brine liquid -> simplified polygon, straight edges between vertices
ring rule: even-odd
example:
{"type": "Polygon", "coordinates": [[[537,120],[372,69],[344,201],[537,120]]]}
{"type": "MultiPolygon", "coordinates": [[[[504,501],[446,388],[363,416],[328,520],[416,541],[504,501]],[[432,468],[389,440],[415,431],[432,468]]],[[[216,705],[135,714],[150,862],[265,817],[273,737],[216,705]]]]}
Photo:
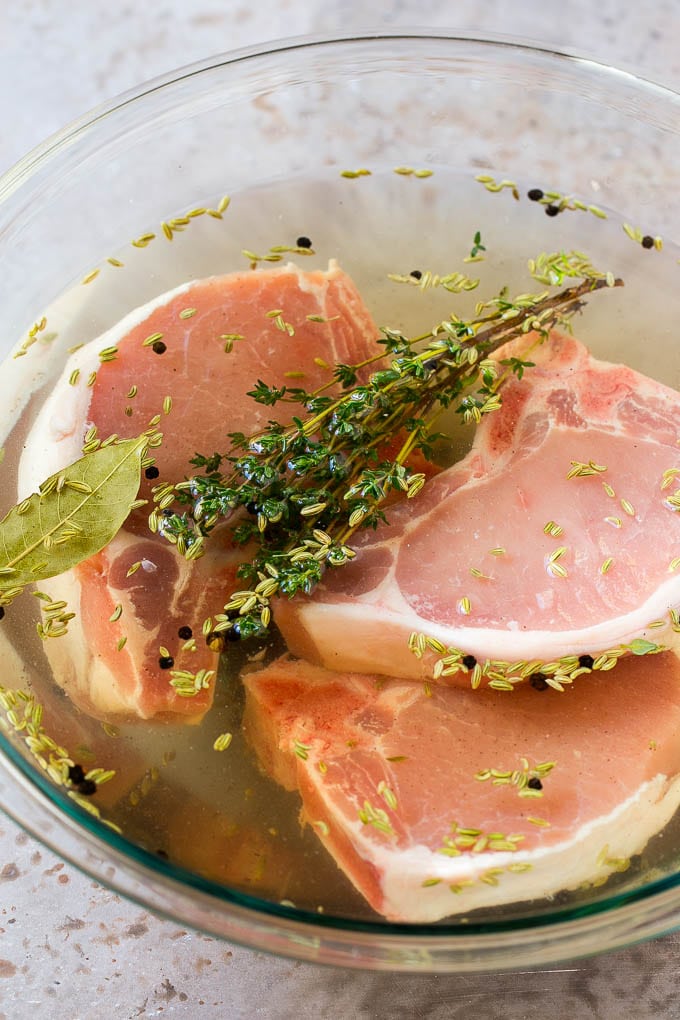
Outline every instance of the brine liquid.
{"type": "MultiPolygon", "coordinates": [[[[6,439],[2,492],[6,510],[15,502],[17,458],[44,394],[60,373],[70,346],[96,338],[133,308],[190,279],[248,268],[242,248],[264,254],[274,245],[295,245],[298,236],[310,237],[317,255],[296,258],[302,269],[323,268],[332,257],[352,276],[377,323],[416,336],[451,314],[470,315],[477,301],[492,297],[506,284],[510,295],[544,290],[527,274],[526,261],[541,251],[583,250],[597,268],[623,278],[626,287],[594,295],[573,323],[574,332],[597,357],[626,364],[675,388],[680,388],[680,348],[677,338],[679,280],[676,251],[646,250],[629,238],[614,213],[605,221],[580,210],[547,217],[543,206],[526,198],[526,189],[550,182],[523,182],[520,202],[507,191],[491,195],[470,175],[439,169],[429,178],[404,177],[388,171],[352,180],[333,175],[235,195],[222,222],[206,217],[195,220],[169,244],[161,234],[144,250],[124,245],[119,252],[102,252],[102,272],[90,284],[76,284],[49,309],[35,309],[36,320],[45,313],[53,339],[37,343],[24,358],[3,365],[4,387],[26,385],[18,377],[36,359],[50,359],[45,389],[32,393],[6,439]],[[482,279],[478,289],[461,295],[389,281],[388,274],[461,272],[482,279]],[[463,263],[479,230],[484,261],[463,263]],[[113,254],[126,264],[121,269],[104,261],[113,254]]],[[[301,908],[349,917],[375,917],[309,829],[299,825],[300,800],[263,776],[239,729],[244,697],[238,675],[284,650],[276,635],[268,646],[231,646],[221,663],[214,707],[199,727],[139,723],[107,728],[79,713],[54,685],[35,627],[36,602],[26,593],[10,607],[2,626],[25,676],[45,708],[45,728],[85,765],[93,755],[100,766],[117,768],[117,778],[97,795],[102,812],[121,827],[126,837],[156,855],[222,884],[275,902],[290,901],[301,908]],[[212,749],[216,736],[232,732],[232,745],[222,753],[212,749]]],[[[602,890],[562,894],[559,902],[570,903],[635,885],[679,866],[680,828],[656,837],[628,873],[613,876],[602,890]]],[[[460,456],[471,442],[472,430],[452,426],[449,458],[460,456]]],[[[536,903],[503,907],[505,918],[542,908],[536,903]]],[[[577,197],[598,203],[595,182],[593,194],[577,197]]],[[[206,196],[187,196],[188,203],[202,203],[206,196]]],[[[157,230],[156,225],[140,223],[140,232],[157,230]]]]}

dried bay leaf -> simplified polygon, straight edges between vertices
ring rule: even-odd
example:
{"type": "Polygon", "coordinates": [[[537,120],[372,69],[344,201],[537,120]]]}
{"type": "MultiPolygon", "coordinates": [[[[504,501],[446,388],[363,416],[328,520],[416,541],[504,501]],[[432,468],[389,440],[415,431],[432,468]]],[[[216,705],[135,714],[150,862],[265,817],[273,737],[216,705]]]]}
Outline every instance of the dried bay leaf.
{"type": "Polygon", "coordinates": [[[0,600],[7,602],[25,585],[60,574],[98,552],[112,540],[130,513],[131,503],[135,500],[141,480],[141,462],[150,441],[149,433],[137,438],[115,442],[86,455],[46,480],[35,493],[10,510],[0,524],[0,600]]]}

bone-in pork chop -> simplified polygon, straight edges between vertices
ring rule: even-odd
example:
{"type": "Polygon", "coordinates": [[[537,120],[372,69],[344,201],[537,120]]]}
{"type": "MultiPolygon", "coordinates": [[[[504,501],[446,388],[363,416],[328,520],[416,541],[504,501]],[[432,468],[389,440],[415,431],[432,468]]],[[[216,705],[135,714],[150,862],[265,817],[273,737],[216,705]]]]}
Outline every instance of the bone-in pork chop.
{"type": "MultiPolygon", "coordinates": [[[[114,433],[124,438],[141,433],[152,417],[160,413],[163,444],[155,453],[160,479],[144,478],[140,495],[148,497],[157,480],[177,482],[194,471],[189,462],[196,452],[226,451],[230,431],[253,432],[265,425],[272,412],[246,395],[259,378],[278,387],[287,383],[312,389],[331,379],[330,364],[358,362],[375,353],[378,332],[353,283],[334,263],[326,271],[301,272],[294,267],[239,273],[186,284],[131,313],[106,334],[73,354],[43,407],[28,440],[20,467],[20,497],[32,492],[46,475],[78,459],[87,429],[96,425],[101,440],[114,433]],[[113,360],[100,363],[99,352],[115,347],[113,360]],[[88,385],[92,371],[98,372],[93,386],[88,385]]],[[[211,686],[192,697],[180,697],[170,685],[169,666],[194,673],[216,667],[216,655],[206,645],[200,627],[209,612],[219,612],[236,584],[235,572],[242,555],[214,536],[203,559],[190,565],[165,541],[148,532],[148,508],[138,511],[103,553],[40,587],[59,598],[66,598],[76,614],[67,636],[46,643],[58,681],[85,710],[104,716],[201,716],[212,702],[211,686]],[[183,650],[188,627],[193,630],[197,650],[183,650]],[[123,610],[118,620],[109,621],[119,604],[123,610]]],[[[276,411],[279,419],[296,408],[285,403],[276,411]]]]}
{"type": "MultiPolygon", "coordinates": [[[[409,633],[423,632],[480,660],[551,660],[570,655],[594,655],[641,637],[668,644],[674,639],[667,613],[680,603],[680,516],[673,501],[680,464],[680,394],[623,366],[597,361],[577,340],[555,335],[530,357],[537,364],[520,381],[513,378],[502,387],[502,408],[481,420],[469,455],[428,483],[419,497],[389,509],[389,526],[355,536],[356,557],[351,564],[329,572],[312,596],[276,602],[276,618],[292,653],[332,669],[369,672],[402,677],[421,677],[426,664],[408,652],[409,633]]],[[[464,670],[456,681],[469,683],[464,670]]]]}
{"type": "Polygon", "coordinates": [[[613,673],[592,673],[561,693],[523,687],[511,693],[433,685],[430,697],[420,683],[335,672],[284,658],[244,678],[247,695],[244,728],[266,772],[285,788],[300,790],[304,819],[373,908],[394,921],[427,922],[481,907],[547,896],[628,868],[629,860],[668,822],[680,803],[680,742],[680,663],[672,652],[656,656],[624,659],[613,673]]]}

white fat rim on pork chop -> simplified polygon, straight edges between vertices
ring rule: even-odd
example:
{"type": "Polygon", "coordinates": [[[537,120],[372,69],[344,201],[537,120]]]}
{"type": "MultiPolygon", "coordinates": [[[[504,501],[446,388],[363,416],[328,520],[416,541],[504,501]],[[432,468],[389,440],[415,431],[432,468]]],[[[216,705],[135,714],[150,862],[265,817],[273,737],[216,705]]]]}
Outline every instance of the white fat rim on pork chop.
{"type": "MultiPolygon", "coordinates": [[[[71,290],[52,303],[44,314],[48,322],[45,333],[39,332],[35,343],[21,356],[17,356],[23,346],[24,340],[18,340],[0,370],[0,443],[5,443],[31,399],[48,381],[55,367],[64,355],[59,339],[64,324],[77,312],[83,300],[77,290],[71,290]],[[45,335],[54,337],[47,342],[43,339],[45,335]]],[[[16,501],[31,494],[47,476],[80,456],[80,448],[63,463],[57,463],[56,450],[51,446],[48,452],[36,441],[33,428],[27,440],[19,467],[16,501]]],[[[20,688],[30,681],[30,672],[4,631],[0,628],[0,651],[5,675],[11,678],[10,688],[20,688]]],[[[44,591],[50,582],[46,581],[40,584],[44,591]]],[[[163,296],[156,301],[162,303],[163,296]]]]}
{"type": "MultiPolygon", "coordinates": [[[[93,391],[86,387],[70,387],[67,381],[76,367],[84,375],[100,367],[99,350],[115,345],[157,309],[188,290],[196,281],[191,281],[161,295],[131,312],[110,329],[71,355],[60,377],[44,403],[27,437],[18,472],[18,499],[22,499],[36,491],[47,475],[57,471],[82,457],[83,436],[90,424],[86,417],[93,391]]],[[[91,655],[81,620],[81,584],[72,569],[54,579],[41,580],[41,589],[54,598],[65,599],[76,615],[69,624],[68,633],[47,644],[46,651],[54,672],[63,678],[62,685],[67,692],[77,685],[79,677],[87,676],[88,692],[102,713],[113,715],[130,712],[131,706],[121,696],[113,674],[105,662],[91,655]]]]}
{"type": "MultiPolygon", "coordinates": [[[[90,424],[87,414],[92,395],[91,389],[86,387],[69,387],[68,379],[76,367],[85,375],[99,367],[99,351],[105,347],[114,346],[153,312],[190,288],[193,281],[163,294],[128,314],[113,327],[71,355],[60,377],[41,408],[26,440],[18,471],[18,501],[35,492],[47,476],[67,466],[82,456],[83,436],[90,424]]],[[[91,656],[81,619],[81,585],[72,569],[54,579],[42,580],[41,589],[54,598],[65,599],[76,616],[70,621],[67,633],[48,643],[45,650],[54,672],[63,678],[62,685],[68,693],[78,682],[78,678],[87,676],[89,693],[102,712],[113,715],[130,712],[130,705],[119,696],[119,688],[110,669],[103,661],[91,656]]],[[[2,422],[10,429],[15,422],[11,417],[2,422]]],[[[34,352],[30,351],[25,360],[29,360],[34,352]]],[[[10,644],[3,638],[3,647],[10,644]]],[[[34,376],[34,385],[40,377],[34,376]]]]}
{"type": "Polygon", "coordinates": [[[576,630],[548,631],[443,626],[420,616],[414,612],[400,593],[392,592],[403,604],[392,611],[381,604],[379,624],[367,618],[370,602],[359,596],[353,601],[330,603],[307,601],[299,610],[300,620],[309,640],[320,650],[326,643],[326,635],[337,638],[338,624],[347,633],[354,633],[355,639],[342,654],[342,665],[338,667],[326,656],[321,660],[328,668],[340,668],[352,672],[376,673],[376,663],[369,646],[364,647],[361,640],[362,629],[393,626],[404,632],[404,650],[399,656],[398,671],[388,673],[404,678],[422,678],[424,665],[408,650],[408,637],[411,632],[421,632],[448,647],[457,648],[482,660],[495,659],[506,661],[550,661],[566,656],[596,653],[643,638],[677,652],[680,648],[680,634],[675,633],[669,623],[662,628],[649,626],[656,620],[667,617],[670,608],[680,604],[680,579],[673,578],[659,587],[649,599],[634,611],[593,626],[576,630]]]}
{"type": "Polygon", "coordinates": [[[132,706],[119,696],[119,688],[111,671],[103,661],[91,655],[88,640],[83,628],[81,618],[81,585],[75,572],[71,570],[54,579],[49,579],[41,582],[41,589],[53,599],[64,599],[68,604],[69,610],[75,613],[74,619],[69,622],[68,633],[50,641],[48,648],[50,664],[54,673],[60,678],[59,685],[67,694],[77,696],[78,678],[87,678],[87,695],[102,715],[116,715],[132,711],[132,706]]]}
{"type": "Polygon", "coordinates": [[[124,337],[149,317],[152,313],[192,287],[196,281],[190,281],[152,300],[131,312],[107,331],[89,342],[70,356],[60,377],[42,406],[28,435],[19,467],[18,480],[18,498],[22,499],[36,491],[47,475],[66,467],[82,456],[83,437],[90,425],[87,415],[92,396],[92,389],[82,386],[70,387],[68,381],[75,368],[84,376],[100,367],[99,350],[117,346],[124,337]]]}
{"type": "Polygon", "coordinates": [[[572,838],[546,848],[530,851],[482,853],[454,859],[435,854],[424,845],[398,851],[398,867],[386,867],[387,848],[384,854],[379,854],[374,843],[366,855],[382,873],[383,910],[388,919],[427,922],[439,920],[461,910],[467,912],[485,907],[549,897],[563,890],[571,890],[606,877],[643,849],[650,839],[667,825],[680,805],[680,777],[669,783],[667,777],[659,775],[644,784],[628,799],[608,814],[582,826],[572,838]],[[491,868],[505,869],[498,877],[498,885],[489,885],[480,879],[491,868]],[[453,894],[448,887],[466,879],[475,880],[473,885],[465,886],[460,895],[453,894]],[[510,864],[531,864],[527,872],[511,872],[505,870],[510,864]],[[423,888],[423,876],[442,879],[441,884],[423,888]]]}

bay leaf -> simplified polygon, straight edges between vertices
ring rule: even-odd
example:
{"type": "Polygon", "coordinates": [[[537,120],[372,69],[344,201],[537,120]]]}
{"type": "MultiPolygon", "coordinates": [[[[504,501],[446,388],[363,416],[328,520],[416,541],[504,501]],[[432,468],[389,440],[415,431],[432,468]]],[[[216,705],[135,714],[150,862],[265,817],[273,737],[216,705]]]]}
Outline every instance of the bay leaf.
{"type": "Polygon", "coordinates": [[[136,438],[112,443],[84,456],[72,464],[46,479],[35,493],[10,510],[0,523],[0,599],[4,590],[11,601],[13,591],[33,582],[58,575],[98,552],[112,540],[130,513],[131,503],[135,500],[141,480],[141,462],[149,444],[149,433],[136,438]]]}

